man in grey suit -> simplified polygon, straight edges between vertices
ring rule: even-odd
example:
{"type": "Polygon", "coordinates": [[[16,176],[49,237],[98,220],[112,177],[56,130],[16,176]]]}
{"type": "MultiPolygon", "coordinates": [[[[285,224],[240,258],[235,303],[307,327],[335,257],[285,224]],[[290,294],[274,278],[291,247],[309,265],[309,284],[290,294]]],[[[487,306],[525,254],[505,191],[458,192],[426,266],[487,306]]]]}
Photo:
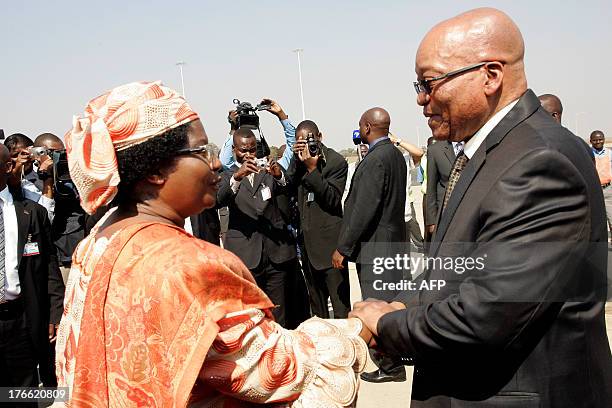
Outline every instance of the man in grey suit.
{"type": "Polygon", "coordinates": [[[519,29],[506,14],[491,8],[473,10],[436,25],[421,42],[416,56],[417,98],[435,138],[466,142],[463,152],[455,160],[429,255],[433,259],[451,260],[448,266],[435,262],[414,283],[415,291],[407,290],[392,303],[373,301],[356,304],[352,316],[360,318],[373,334],[380,350],[415,364],[411,407],[607,407],[612,399],[612,359],[606,336],[604,316],[606,294],[607,238],[604,224],[605,210],[601,188],[586,144],[551,118],[527,84],[524,67],[524,43],[519,29]],[[481,264],[466,269],[468,258],[481,264]]]}

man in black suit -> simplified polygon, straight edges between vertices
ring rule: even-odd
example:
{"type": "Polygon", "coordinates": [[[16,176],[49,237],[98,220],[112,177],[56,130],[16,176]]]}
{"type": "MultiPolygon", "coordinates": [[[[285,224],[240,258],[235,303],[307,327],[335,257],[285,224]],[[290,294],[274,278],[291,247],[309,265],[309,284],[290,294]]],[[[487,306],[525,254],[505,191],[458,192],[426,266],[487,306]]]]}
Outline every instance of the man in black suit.
{"type": "Polygon", "coordinates": [[[41,354],[46,352],[49,342],[55,342],[56,333],[63,311],[64,284],[58,267],[55,249],[51,241],[50,226],[46,209],[40,205],[23,198],[18,187],[12,195],[7,186],[7,177],[11,172],[13,164],[7,148],[0,144],[0,253],[0,385],[4,387],[38,387],[38,378],[36,367],[41,354]]]}
{"type": "Polygon", "coordinates": [[[451,169],[456,157],[455,146],[449,140],[433,142],[428,148],[427,153],[427,174],[425,224],[425,230],[426,240],[429,241],[434,232],[438,214],[443,202],[444,195],[451,169]]]}
{"type": "Polygon", "coordinates": [[[387,111],[381,108],[371,108],[363,114],[359,122],[359,129],[362,140],[369,145],[369,152],[357,166],[351,182],[351,186],[344,205],[345,212],[337,247],[332,260],[333,266],[340,269],[345,267],[345,260],[356,262],[363,298],[384,296],[372,286],[373,281],[371,252],[392,247],[386,244],[405,242],[404,208],[406,199],[407,167],[402,154],[394,147],[389,138],[390,117],[387,111]],[[367,255],[361,251],[366,248],[367,255]]]}
{"type": "Polygon", "coordinates": [[[473,10],[436,25],[423,39],[416,56],[417,98],[435,138],[466,142],[463,153],[456,158],[429,255],[450,262],[448,267],[436,262],[416,280],[414,292],[406,291],[393,304],[375,301],[356,304],[352,316],[360,318],[373,334],[380,350],[415,363],[411,407],[607,407],[612,399],[612,360],[604,326],[607,250],[604,203],[599,182],[586,144],[551,118],[527,84],[523,63],[524,45],[520,30],[506,14],[491,8],[473,10]],[[470,258],[481,265],[460,270],[470,258]]]}
{"type": "Polygon", "coordinates": [[[296,144],[292,147],[295,153],[287,173],[288,182],[297,187],[300,231],[302,246],[302,263],[308,279],[310,297],[313,313],[322,318],[329,318],[328,298],[330,298],[335,318],[346,318],[350,309],[350,289],[347,269],[337,269],[332,266],[332,255],[337,245],[342,219],[342,196],[347,178],[348,164],[339,153],[321,143],[322,135],[314,121],[305,120],[296,127],[296,144]],[[316,143],[311,146],[319,151],[311,155],[307,141],[310,134],[316,143]]]}
{"type": "Polygon", "coordinates": [[[257,166],[255,159],[257,149],[255,136],[250,129],[240,128],[233,134],[233,150],[236,162],[242,166],[223,172],[217,199],[217,206],[228,206],[229,210],[228,228],[224,241],[224,247],[238,256],[251,271],[258,284],[277,307],[273,312],[277,322],[285,326],[286,288],[286,275],[295,271],[296,253],[295,242],[279,209],[276,196],[282,193],[285,184],[284,175],[278,163],[272,161],[266,169],[257,166]]]}
{"type": "MultiPolygon", "coordinates": [[[[399,253],[406,254],[408,248],[405,244],[406,232],[404,217],[406,196],[407,168],[403,155],[389,140],[390,115],[383,108],[372,108],[363,114],[359,122],[359,129],[362,140],[369,145],[369,151],[356,168],[344,208],[345,212],[337,249],[333,255],[333,266],[340,269],[344,267],[347,259],[356,263],[363,298],[391,299],[396,292],[380,288],[380,280],[393,280],[388,274],[380,276],[374,270],[375,257],[392,257],[399,253]]],[[[374,382],[405,381],[405,370],[390,359],[379,359],[372,356],[380,368],[374,372],[362,374],[361,379],[374,382]]],[[[398,269],[396,275],[400,277],[407,271],[398,269]]]]}
{"type": "Polygon", "coordinates": [[[218,246],[220,245],[221,226],[219,216],[215,207],[210,209],[206,209],[200,213],[190,217],[191,228],[194,236],[218,246]]]}

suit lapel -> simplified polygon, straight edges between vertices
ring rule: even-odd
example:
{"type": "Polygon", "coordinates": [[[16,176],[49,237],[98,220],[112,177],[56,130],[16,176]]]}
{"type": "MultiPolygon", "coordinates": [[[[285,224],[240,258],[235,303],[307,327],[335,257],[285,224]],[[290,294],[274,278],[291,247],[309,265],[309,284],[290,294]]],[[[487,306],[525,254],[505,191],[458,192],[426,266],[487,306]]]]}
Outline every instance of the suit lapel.
{"type": "Polygon", "coordinates": [[[447,141],[444,147],[444,153],[446,157],[449,161],[451,165],[451,167],[454,163],[456,157],[452,143],[453,142],[447,141]]]}
{"type": "Polygon", "coordinates": [[[14,200],[14,205],[17,219],[18,229],[18,246],[17,250],[18,260],[18,265],[20,265],[21,260],[26,242],[29,229],[31,214],[31,210],[25,206],[23,201],[19,200],[14,200]]]}
{"type": "Polygon", "coordinates": [[[463,171],[449,201],[446,209],[439,216],[436,232],[433,238],[430,253],[435,256],[458,207],[471,183],[485,162],[487,153],[497,146],[510,131],[534,113],[540,105],[540,102],[532,91],[528,90],[514,107],[499,123],[490,133],[485,139],[463,171]]]}
{"type": "Polygon", "coordinates": [[[263,181],[267,173],[263,172],[258,172],[260,173],[255,174],[253,180],[253,193],[254,195],[257,191],[259,186],[263,181]]]}

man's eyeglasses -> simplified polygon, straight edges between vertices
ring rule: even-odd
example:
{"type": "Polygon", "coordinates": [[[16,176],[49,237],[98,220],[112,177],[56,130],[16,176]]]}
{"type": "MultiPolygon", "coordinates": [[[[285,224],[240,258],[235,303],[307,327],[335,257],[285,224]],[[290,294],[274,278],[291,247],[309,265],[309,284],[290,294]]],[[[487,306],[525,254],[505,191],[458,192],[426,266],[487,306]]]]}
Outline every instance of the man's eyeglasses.
{"type": "Polygon", "coordinates": [[[440,76],[428,79],[418,80],[413,82],[416,93],[419,94],[421,93],[430,94],[432,90],[431,85],[432,82],[454,77],[463,73],[483,66],[489,62],[480,62],[482,63],[473,64],[450,72],[440,76]]]}
{"type": "Polygon", "coordinates": [[[199,146],[196,147],[188,148],[181,149],[176,152],[176,155],[186,155],[195,154],[203,158],[212,168],[213,161],[218,158],[219,150],[217,146],[209,144],[205,145],[199,146]]]}

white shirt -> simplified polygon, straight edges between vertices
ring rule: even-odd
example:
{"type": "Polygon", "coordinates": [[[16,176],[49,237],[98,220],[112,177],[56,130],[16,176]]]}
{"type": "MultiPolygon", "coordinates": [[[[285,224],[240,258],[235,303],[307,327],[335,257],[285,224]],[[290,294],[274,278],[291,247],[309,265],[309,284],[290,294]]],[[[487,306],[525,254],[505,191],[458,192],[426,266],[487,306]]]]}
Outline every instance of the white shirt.
{"type": "Polygon", "coordinates": [[[21,184],[22,190],[24,197],[41,205],[47,210],[50,222],[54,221],[53,220],[55,207],[55,203],[54,199],[49,198],[43,195],[41,191],[36,187],[36,185],[29,180],[25,179],[21,179],[21,184]]]}
{"type": "Polygon", "coordinates": [[[2,206],[5,235],[5,300],[12,300],[20,296],[20,285],[18,271],[18,225],[17,218],[12,196],[6,186],[0,193],[0,201],[2,206]]]}
{"type": "Polygon", "coordinates": [[[453,147],[455,155],[456,156],[458,156],[464,149],[464,144],[466,144],[462,141],[458,142],[452,142],[453,147]]]}
{"type": "Polygon", "coordinates": [[[471,159],[482,143],[488,135],[510,111],[514,107],[518,101],[518,99],[509,104],[494,115],[467,141],[463,150],[468,159],[471,159]]]}

